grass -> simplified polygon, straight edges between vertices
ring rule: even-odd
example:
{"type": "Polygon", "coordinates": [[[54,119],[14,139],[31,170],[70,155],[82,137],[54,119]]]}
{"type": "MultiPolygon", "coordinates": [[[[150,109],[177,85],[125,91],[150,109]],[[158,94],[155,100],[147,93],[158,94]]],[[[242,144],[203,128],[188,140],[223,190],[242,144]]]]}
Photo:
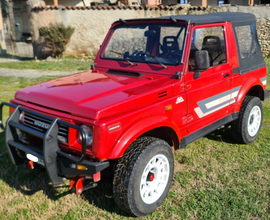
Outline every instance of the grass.
{"type": "Polygon", "coordinates": [[[87,60],[83,59],[63,58],[60,59],[56,59],[54,60],[58,62],[47,62],[44,60],[39,61],[39,60],[24,61],[20,62],[4,63],[0,63],[0,68],[22,69],[36,69],[46,71],[64,71],[62,72],[69,71],[76,71],[76,70],[80,71],[85,70],[89,70],[91,65],[93,61],[92,59],[87,60]]]}
{"type": "MultiPolygon", "coordinates": [[[[263,102],[264,110],[264,119],[262,129],[258,138],[254,143],[247,145],[236,144],[231,136],[229,128],[222,128],[188,145],[185,149],[174,152],[175,160],[175,173],[171,189],[168,196],[159,209],[144,219],[270,219],[270,101],[263,102]]],[[[93,189],[89,190],[78,196],[69,192],[69,182],[57,188],[52,187],[45,172],[37,170],[31,172],[11,164],[4,142],[4,133],[0,132],[0,139],[0,161],[0,219],[126,219],[130,218],[115,205],[112,193],[112,187],[110,183],[104,183],[93,189]]],[[[44,77],[36,79],[31,79],[8,77],[0,77],[0,101],[9,101],[17,89],[41,82],[53,77],[44,77]]],[[[9,111],[4,111],[5,119],[9,111]]],[[[266,60],[268,66],[270,67],[270,60],[266,60]]],[[[267,81],[270,82],[269,72],[267,81]]]]}
{"type": "MultiPolygon", "coordinates": [[[[24,88],[28,86],[34,85],[40,82],[48,81],[49,80],[55,78],[55,76],[45,76],[38,78],[31,78],[31,79],[20,77],[1,77],[0,75],[0,103],[4,101],[7,102],[9,102],[11,98],[13,98],[17,90],[24,88]]],[[[8,111],[10,110],[6,107],[4,107],[3,121],[5,122],[8,116],[8,111]]]]}

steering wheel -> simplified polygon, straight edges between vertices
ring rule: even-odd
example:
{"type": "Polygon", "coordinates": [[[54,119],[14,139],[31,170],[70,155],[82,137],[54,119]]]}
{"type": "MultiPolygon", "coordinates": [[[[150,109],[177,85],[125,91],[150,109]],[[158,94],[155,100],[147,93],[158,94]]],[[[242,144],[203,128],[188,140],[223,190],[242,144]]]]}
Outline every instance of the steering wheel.
{"type": "Polygon", "coordinates": [[[223,60],[220,60],[218,64],[222,64],[226,63],[226,59],[221,59],[223,60]]]}
{"type": "Polygon", "coordinates": [[[165,54],[165,58],[177,58],[178,59],[179,58],[180,60],[181,56],[181,53],[177,52],[169,52],[165,54]]]}

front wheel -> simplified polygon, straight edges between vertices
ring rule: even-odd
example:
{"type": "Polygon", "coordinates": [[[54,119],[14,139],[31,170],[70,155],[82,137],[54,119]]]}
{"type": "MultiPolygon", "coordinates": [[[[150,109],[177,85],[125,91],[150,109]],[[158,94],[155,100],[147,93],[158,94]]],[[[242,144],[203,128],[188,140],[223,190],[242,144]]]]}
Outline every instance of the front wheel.
{"type": "Polygon", "coordinates": [[[237,120],[233,121],[231,125],[233,137],[240,143],[248,144],[253,142],[258,136],[262,125],[263,115],[263,110],[261,102],[259,98],[250,96],[246,96],[243,102],[239,113],[239,117],[237,120]]]}
{"type": "Polygon", "coordinates": [[[172,181],[174,168],[174,161],[172,151],[169,145],[164,141],[156,138],[148,137],[144,137],[135,141],[129,148],[120,160],[116,168],[113,187],[114,198],[119,208],[135,216],[143,216],[153,212],[156,208],[160,206],[167,195],[172,181]]]}

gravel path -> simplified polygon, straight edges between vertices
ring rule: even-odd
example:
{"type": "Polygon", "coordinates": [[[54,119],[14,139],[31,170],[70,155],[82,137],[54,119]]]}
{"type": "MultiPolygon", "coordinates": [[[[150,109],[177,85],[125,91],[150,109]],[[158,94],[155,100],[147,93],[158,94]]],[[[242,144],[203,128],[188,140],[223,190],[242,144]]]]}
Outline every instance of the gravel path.
{"type": "Polygon", "coordinates": [[[58,71],[43,71],[31,69],[25,69],[21,70],[17,69],[1,68],[0,69],[0,76],[9,76],[20,77],[33,78],[37,78],[45,75],[62,76],[73,74],[79,72],[81,71],[64,72],[58,71]]]}

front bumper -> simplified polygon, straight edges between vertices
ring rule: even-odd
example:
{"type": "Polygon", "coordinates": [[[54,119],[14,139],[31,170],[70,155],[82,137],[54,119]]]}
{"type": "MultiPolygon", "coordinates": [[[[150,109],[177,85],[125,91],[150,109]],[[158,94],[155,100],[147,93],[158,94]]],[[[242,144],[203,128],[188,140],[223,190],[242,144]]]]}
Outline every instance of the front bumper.
{"type": "Polygon", "coordinates": [[[63,183],[65,177],[72,177],[82,175],[92,175],[101,171],[108,167],[109,163],[108,161],[100,162],[96,162],[85,159],[86,157],[86,136],[83,130],[78,126],[68,123],[57,118],[55,118],[32,111],[21,106],[17,106],[9,103],[3,102],[0,106],[0,126],[5,132],[6,145],[12,162],[16,165],[23,164],[27,159],[26,155],[28,154],[32,155],[39,160],[43,162],[51,181],[52,181],[53,185],[58,185],[63,183]],[[59,148],[57,136],[60,124],[76,129],[82,135],[82,149],[81,156],[79,157],[72,155],[68,152],[64,151],[59,148]],[[32,128],[19,124],[19,117],[22,112],[26,112],[35,116],[44,118],[52,121],[45,134],[32,128]],[[24,133],[34,136],[43,140],[43,147],[30,144],[21,141],[20,136],[24,133]],[[6,123],[6,127],[5,128],[2,122],[2,114],[3,106],[8,106],[15,109],[9,117],[6,123]],[[85,166],[84,170],[77,169],[78,165],[85,166]]]}

